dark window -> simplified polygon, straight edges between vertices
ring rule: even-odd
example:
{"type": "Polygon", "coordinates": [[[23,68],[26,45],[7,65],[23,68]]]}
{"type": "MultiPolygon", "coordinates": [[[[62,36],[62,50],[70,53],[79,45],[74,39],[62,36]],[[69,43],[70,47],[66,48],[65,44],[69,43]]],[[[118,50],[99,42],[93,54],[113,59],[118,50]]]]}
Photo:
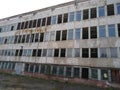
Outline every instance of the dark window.
{"type": "Polygon", "coordinates": [[[60,41],[61,31],[56,31],[56,41],[60,41]]]}
{"type": "Polygon", "coordinates": [[[58,19],[57,23],[60,24],[58,23],[62,23],[62,15],[58,15],[58,19]]]}
{"type": "Polygon", "coordinates": [[[73,69],[74,71],[73,76],[75,77],[79,77],[80,75],[80,68],[75,68],[73,69]]]}
{"type": "Polygon", "coordinates": [[[97,48],[91,48],[91,58],[97,58],[98,56],[98,52],[97,48]]]}
{"type": "Polygon", "coordinates": [[[86,28],[83,28],[82,33],[82,38],[84,39],[88,39],[89,37],[88,30],[87,26],[86,28]]]}
{"type": "Polygon", "coordinates": [[[35,73],[38,73],[39,71],[39,65],[35,65],[35,73]]]}
{"type": "Polygon", "coordinates": [[[32,28],[33,22],[31,19],[29,22],[29,28],[32,28]]]}
{"type": "Polygon", "coordinates": [[[50,75],[51,73],[51,65],[46,65],[46,69],[45,72],[46,70],[45,74],[50,75]]]}
{"type": "Polygon", "coordinates": [[[29,72],[33,73],[34,67],[34,65],[32,63],[30,66],[30,71],[29,72]]]}
{"type": "Polygon", "coordinates": [[[67,30],[63,30],[62,33],[62,40],[66,40],[67,36],[67,30]]]}
{"type": "Polygon", "coordinates": [[[106,70],[101,70],[101,80],[108,80],[108,71],[106,70]]]}
{"type": "Polygon", "coordinates": [[[38,42],[39,40],[39,33],[36,33],[35,36],[35,42],[38,42]]]}
{"type": "Polygon", "coordinates": [[[48,17],[47,20],[47,25],[51,25],[51,17],[48,17]]]}
{"type": "Polygon", "coordinates": [[[24,71],[27,72],[28,72],[29,66],[29,64],[25,64],[25,66],[24,71]]]}
{"type": "Polygon", "coordinates": [[[54,57],[59,57],[59,49],[55,49],[54,52],[54,57]]]}
{"type": "Polygon", "coordinates": [[[41,33],[40,36],[40,42],[43,42],[44,34],[45,33],[41,33]]]}
{"type": "Polygon", "coordinates": [[[66,77],[71,77],[72,68],[70,67],[66,67],[66,77]]]}
{"type": "Polygon", "coordinates": [[[96,69],[91,69],[91,77],[94,79],[98,79],[98,70],[96,69]]]}
{"type": "Polygon", "coordinates": [[[17,43],[18,37],[19,36],[15,36],[14,43],[17,43]]]}
{"type": "Polygon", "coordinates": [[[118,35],[120,38],[120,24],[118,24],[118,35]]]}
{"type": "Polygon", "coordinates": [[[0,32],[2,32],[2,28],[0,28],[0,32]]]}
{"type": "Polygon", "coordinates": [[[19,42],[20,44],[21,40],[22,35],[19,35],[18,38],[18,44],[19,42]]]}
{"type": "Polygon", "coordinates": [[[11,31],[15,30],[14,29],[14,26],[11,26],[11,31]]]}
{"type": "Polygon", "coordinates": [[[21,23],[18,23],[17,28],[17,30],[19,30],[21,26],[21,23]]]}
{"type": "Polygon", "coordinates": [[[30,38],[30,37],[29,33],[27,36],[26,34],[26,43],[28,43],[30,38]]]}
{"type": "Polygon", "coordinates": [[[61,52],[60,57],[65,57],[66,51],[66,49],[61,49],[61,52]]]}
{"type": "Polygon", "coordinates": [[[15,56],[18,56],[19,50],[16,50],[15,52],[15,56]]]}
{"type": "Polygon", "coordinates": [[[31,34],[30,42],[34,42],[34,34],[31,34]]]}
{"type": "Polygon", "coordinates": [[[87,9],[85,10],[83,10],[83,20],[90,18],[89,17],[89,10],[87,9]]]}
{"type": "Polygon", "coordinates": [[[41,19],[38,19],[37,23],[37,27],[40,27],[41,25],[41,19]]]}
{"type": "Polygon", "coordinates": [[[89,56],[89,49],[87,48],[82,48],[82,57],[84,58],[88,58],[89,56]]]}
{"type": "Polygon", "coordinates": [[[69,22],[68,21],[68,13],[66,13],[65,15],[64,13],[63,23],[69,22]]]}
{"type": "Polygon", "coordinates": [[[108,5],[107,6],[107,15],[109,16],[114,15],[114,5],[112,4],[108,5]]]}
{"type": "Polygon", "coordinates": [[[32,56],[36,56],[37,50],[35,49],[33,49],[32,54],[32,56]]]}
{"type": "Polygon", "coordinates": [[[91,18],[96,18],[97,16],[97,9],[95,8],[91,8],[91,18]]]}
{"type": "Polygon", "coordinates": [[[25,39],[26,35],[23,35],[22,38],[22,43],[25,43],[25,39]]]}
{"type": "Polygon", "coordinates": [[[52,70],[52,74],[55,75],[57,74],[57,66],[53,66],[52,70]]]}
{"type": "Polygon", "coordinates": [[[64,74],[64,66],[59,66],[58,74],[61,76],[65,75],[64,74]]]}
{"type": "Polygon", "coordinates": [[[23,49],[19,50],[19,56],[22,56],[23,50],[21,50],[23,49]]]}
{"type": "Polygon", "coordinates": [[[42,26],[45,26],[46,24],[46,18],[43,18],[42,21],[42,26]]]}
{"type": "Polygon", "coordinates": [[[21,27],[21,29],[24,29],[24,26],[25,22],[22,22],[21,27]]]}
{"type": "Polygon", "coordinates": [[[43,49],[42,52],[43,50],[42,55],[44,57],[48,56],[47,55],[47,49],[43,49]]]}
{"type": "Polygon", "coordinates": [[[41,65],[41,68],[40,73],[45,73],[45,65],[41,65]]]}
{"type": "Polygon", "coordinates": [[[28,20],[27,22],[26,20],[24,29],[28,28],[28,20]]]}
{"type": "Polygon", "coordinates": [[[37,56],[40,57],[41,55],[41,49],[38,49],[37,52],[37,56]]]}
{"type": "Polygon", "coordinates": [[[97,38],[97,27],[92,27],[91,26],[90,31],[91,38],[97,38]]]}
{"type": "Polygon", "coordinates": [[[33,28],[36,27],[37,20],[33,20],[33,28]]]}

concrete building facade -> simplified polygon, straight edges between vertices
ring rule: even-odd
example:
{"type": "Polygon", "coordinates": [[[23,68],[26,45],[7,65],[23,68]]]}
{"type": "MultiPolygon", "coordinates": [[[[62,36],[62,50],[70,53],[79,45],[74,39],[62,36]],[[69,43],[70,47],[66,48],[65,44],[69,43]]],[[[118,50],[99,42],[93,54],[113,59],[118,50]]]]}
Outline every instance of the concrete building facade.
{"type": "Polygon", "coordinates": [[[21,75],[27,75],[57,80],[74,82],[91,83],[95,84],[96,82],[105,85],[105,82],[118,83],[120,84],[120,0],[76,0],[70,2],[50,7],[30,12],[21,14],[14,16],[6,18],[0,20],[0,71],[8,72],[21,75]]]}

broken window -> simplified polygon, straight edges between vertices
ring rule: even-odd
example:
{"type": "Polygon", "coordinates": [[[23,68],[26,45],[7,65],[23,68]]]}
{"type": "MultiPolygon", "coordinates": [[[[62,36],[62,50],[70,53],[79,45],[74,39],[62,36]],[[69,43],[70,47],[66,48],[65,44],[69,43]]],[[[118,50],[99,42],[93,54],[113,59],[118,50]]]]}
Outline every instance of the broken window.
{"type": "Polygon", "coordinates": [[[63,30],[62,33],[62,40],[66,40],[67,38],[67,30],[63,30]]]}
{"type": "Polygon", "coordinates": [[[82,68],[82,73],[81,77],[85,79],[88,79],[89,77],[89,69],[87,68],[82,68]]]}
{"type": "Polygon", "coordinates": [[[0,32],[2,32],[2,28],[0,26],[0,32]]]}
{"type": "Polygon", "coordinates": [[[62,23],[62,14],[60,15],[58,15],[58,19],[57,22],[58,24],[62,23]]]}
{"type": "Polygon", "coordinates": [[[120,24],[117,25],[118,31],[118,35],[120,38],[120,24]]]}
{"type": "Polygon", "coordinates": [[[26,35],[23,35],[22,37],[22,41],[20,42],[25,43],[25,41],[26,35]]]}
{"type": "Polygon", "coordinates": [[[22,56],[23,50],[21,48],[19,51],[19,56],[22,56]]]}
{"type": "Polygon", "coordinates": [[[59,57],[59,49],[55,49],[54,52],[54,57],[59,57]]]}
{"type": "Polygon", "coordinates": [[[108,25],[108,31],[109,37],[115,37],[115,25],[113,23],[112,25],[108,25]]]}
{"type": "Polygon", "coordinates": [[[41,19],[38,19],[37,22],[37,27],[40,27],[41,25],[41,19]]]}
{"type": "Polygon", "coordinates": [[[64,23],[68,22],[68,13],[66,13],[65,15],[64,13],[63,22],[64,23]]]}
{"type": "Polygon", "coordinates": [[[47,54],[48,57],[52,57],[53,55],[53,49],[48,49],[47,54]]]}
{"type": "Polygon", "coordinates": [[[19,51],[18,48],[15,52],[15,56],[18,56],[19,51]]]}
{"type": "Polygon", "coordinates": [[[44,35],[44,41],[49,41],[49,32],[45,32],[44,35]]]}
{"type": "Polygon", "coordinates": [[[43,18],[42,21],[42,26],[45,26],[46,24],[46,18],[43,18]]]}
{"type": "Polygon", "coordinates": [[[57,18],[57,16],[52,16],[52,24],[56,24],[57,18]]]}
{"type": "Polygon", "coordinates": [[[42,52],[42,56],[45,57],[47,56],[47,49],[43,49],[42,52]]]}
{"type": "Polygon", "coordinates": [[[107,57],[107,49],[105,48],[100,48],[100,57],[103,58],[107,57]]]}
{"type": "Polygon", "coordinates": [[[37,50],[35,49],[33,49],[32,54],[33,57],[36,56],[37,50]]]}
{"type": "Polygon", "coordinates": [[[47,25],[51,25],[51,17],[47,17],[47,25]]]}
{"type": "Polygon", "coordinates": [[[14,29],[14,26],[11,26],[11,31],[15,30],[14,29]]]}
{"type": "Polygon", "coordinates": [[[97,38],[97,27],[90,27],[90,31],[91,39],[93,38],[97,38]]]}
{"type": "Polygon", "coordinates": [[[88,58],[89,56],[89,49],[87,48],[82,48],[82,57],[84,58],[88,58]]]}
{"type": "Polygon", "coordinates": [[[61,77],[62,76],[64,75],[64,66],[59,66],[58,73],[61,77]]]}
{"type": "Polygon", "coordinates": [[[31,63],[29,72],[33,73],[34,71],[34,65],[32,64],[31,63]]]}
{"type": "Polygon", "coordinates": [[[120,3],[118,3],[117,6],[117,14],[120,14],[120,3]]]}
{"type": "Polygon", "coordinates": [[[96,48],[91,48],[91,58],[97,58],[98,56],[98,49],[96,48]]]}
{"type": "Polygon", "coordinates": [[[77,11],[76,14],[76,21],[80,21],[81,19],[81,11],[77,11]]]}
{"type": "Polygon", "coordinates": [[[80,38],[80,28],[76,28],[78,29],[75,29],[75,40],[79,40],[80,38]]]}
{"type": "Polygon", "coordinates": [[[94,79],[98,79],[98,70],[96,69],[91,69],[91,78],[94,79]]]}
{"type": "Polygon", "coordinates": [[[66,67],[66,77],[71,77],[72,68],[70,67],[66,67]]]}
{"type": "Polygon", "coordinates": [[[33,26],[33,21],[31,19],[29,22],[29,28],[32,28],[33,26]]]}
{"type": "Polygon", "coordinates": [[[41,65],[40,73],[45,73],[45,65],[41,65]]]}
{"type": "Polygon", "coordinates": [[[27,54],[27,49],[24,49],[23,52],[22,56],[26,56],[27,54]]]}
{"type": "Polygon", "coordinates": [[[57,74],[57,66],[53,66],[52,70],[52,74],[55,75],[57,74]]]}
{"type": "Polygon", "coordinates": [[[62,49],[61,50],[60,57],[65,57],[66,53],[66,49],[64,48],[62,49]]]}
{"type": "Polygon", "coordinates": [[[74,51],[74,57],[80,57],[80,48],[75,48],[74,51]]]}
{"type": "Polygon", "coordinates": [[[82,33],[82,38],[84,39],[88,39],[89,37],[88,31],[88,27],[84,27],[86,28],[83,28],[82,33]]]}
{"type": "Polygon", "coordinates": [[[28,72],[29,66],[29,64],[25,64],[25,66],[24,71],[27,72],[28,72]]]}
{"type": "Polygon", "coordinates": [[[95,8],[91,8],[91,18],[96,18],[97,16],[97,9],[95,8]]]}
{"type": "Polygon", "coordinates": [[[51,31],[50,34],[50,41],[54,41],[55,39],[55,31],[51,31]]]}
{"type": "Polygon", "coordinates": [[[40,42],[43,42],[44,34],[45,33],[41,33],[40,36],[40,42]]]}
{"type": "Polygon", "coordinates": [[[39,40],[39,33],[36,33],[35,36],[35,42],[38,42],[39,40]]]}
{"type": "Polygon", "coordinates": [[[18,44],[19,42],[20,44],[21,40],[22,35],[19,35],[18,38],[18,44]]]}
{"type": "Polygon", "coordinates": [[[75,14],[74,12],[70,12],[69,15],[69,22],[75,21],[74,20],[74,15],[75,17],[74,13],[75,14]]]}
{"type": "Polygon", "coordinates": [[[26,35],[26,43],[29,43],[30,35],[28,35],[30,34],[26,35]]]}
{"type": "Polygon", "coordinates": [[[17,28],[17,30],[19,30],[21,26],[21,23],[18,23],[17,28]]]}
{"type": "Polygon", "coordinates": [[[35,65],[35,73],[38,73],[39,71],[39,65],[35,65]]]}
{"type": "Polygon", "coordinates": [[[73,29],[69,29],[71,30],[68,30],[68,40],[73,40],[73,29]]]}
{"type": "Polygon", "coordinates": [[[117,58],[118,57],[117,48],[115,47],[111,47],[110,50],[110,54],[111,58],[117,58]]]}
{"type": "Polygon", "coordinates": [[[40,57],[41,55],[41,49],[38,49],[37,52],[37,56],[40,57]]]}
{"type": "Polygon", "coordinates": [[[28,20],[27,22],[26,20],[24,29],[28,28],[28,20]]]}
{"type": "Polygon", "coordinates": [[[18,37],[19,36],[15,36],[14,43],[17,43],[18,37]]]}
{"type": "Polygon", "coordinates": [[[25,22],[22,22],[21,25],[21,29],[24,29],[24,26],[25,22]]]}
{"type": "Polygon", "coordinates": [[[111,5],[107,5],[107,15],[109,16],[114,15],[114,4],[109,4],[111,5]]]}
{"type": "Polygon", "coordinates": [[[89,18],[89,9],[85,9],[84,11],[83,9],[83,20],[85,20],[89,18]]]}
{"type": "Polygon", "coordinates": [[[106,7],[102,6],[98,8],[99,12],[98,11],[99,17],[101,17],[105,16],[105,8],[106,7]]]}
{"type": "Polygon", "coordinates": [[[106,70],[101,70],[101,80],[108,80],[108,71],[106,70]]]}
{"type": "Polygon", "coordinates": [[[60,41],[61,31],[56,31],[56,41],[60,41]]]}
{"type": "Polygon", "coordinates": [[[80,77],[80,68],[75,67],[73,70],[73,77],[80,77]]]}
{"type": "Polygon", "coordinates": [[[28,49],[27,52],[27,56],[31,56],[32,54],[32,49],[28,49]]]}
{"type": "Polygon", "coordinates": [[[30,42],[32,42],[30,43],[34,42],[34,34],[31,34],[30,42]]]}
{"type": "Polygon", "coordinates": [[[106,33],[105,26],[99,26],[99,37],[106,37],[106,33]]]}
{"type": "Polygon", "coordinates": [[[67,57],[72,57],[73,53],[73,49],[71,48],[67,48],[67,57]]]}
{"type": "Polygon", "coordinates": [[[33,28],[35,28],[37,23],[37,20],[33,20],[33,28]]]}

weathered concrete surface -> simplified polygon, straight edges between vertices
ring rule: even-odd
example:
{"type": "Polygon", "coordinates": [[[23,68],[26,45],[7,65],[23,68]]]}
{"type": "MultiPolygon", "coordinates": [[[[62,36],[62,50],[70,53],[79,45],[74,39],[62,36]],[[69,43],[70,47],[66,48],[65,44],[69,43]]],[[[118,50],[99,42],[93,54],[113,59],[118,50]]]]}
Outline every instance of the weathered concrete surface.
{"type": "Polygon", "coordinates": [[[14,75],[1,74],[0,72],[0,90],[120,90],[118,89],[111,89],[113,88],[106,89],[95,87],[87,86],[78,84],[74,84],[62,83],[54,81],[49,81],[41,79],[28,77],[14,76],[16,75],[12,76],[14,75]]]}

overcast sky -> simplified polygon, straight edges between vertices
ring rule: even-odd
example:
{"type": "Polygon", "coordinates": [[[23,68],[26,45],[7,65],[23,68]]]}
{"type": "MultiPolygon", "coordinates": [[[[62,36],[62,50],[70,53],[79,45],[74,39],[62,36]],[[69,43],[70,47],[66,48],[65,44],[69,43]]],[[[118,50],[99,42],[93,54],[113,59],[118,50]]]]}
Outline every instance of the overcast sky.
{"type": "Polygon", "coordinates": [[[0,3],[1,3],[0,8],[0,19],[15,15],[31,11],[43,8],[50,6],[56,5],[62,3],[72,1],[74,0],[1,0],[0,3]]]}

